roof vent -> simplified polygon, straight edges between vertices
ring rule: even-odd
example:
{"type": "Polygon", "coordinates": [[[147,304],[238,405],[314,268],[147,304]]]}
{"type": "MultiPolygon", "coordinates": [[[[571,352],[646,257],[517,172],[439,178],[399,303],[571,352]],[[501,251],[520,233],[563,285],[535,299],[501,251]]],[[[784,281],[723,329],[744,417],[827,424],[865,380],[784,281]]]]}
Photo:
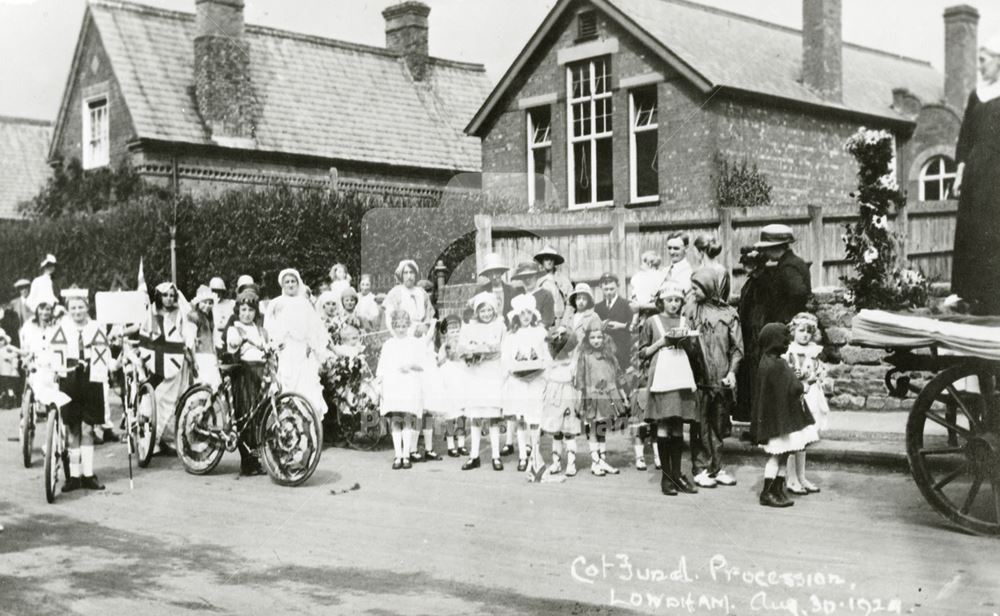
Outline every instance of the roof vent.
{"type": "Polygon", "coordinates": [[[597,17],[596,11],[590,10],[582,12],[578,15],[578,34],[577,39],[581,40],[594,38],[598,36],[597,17]]]}

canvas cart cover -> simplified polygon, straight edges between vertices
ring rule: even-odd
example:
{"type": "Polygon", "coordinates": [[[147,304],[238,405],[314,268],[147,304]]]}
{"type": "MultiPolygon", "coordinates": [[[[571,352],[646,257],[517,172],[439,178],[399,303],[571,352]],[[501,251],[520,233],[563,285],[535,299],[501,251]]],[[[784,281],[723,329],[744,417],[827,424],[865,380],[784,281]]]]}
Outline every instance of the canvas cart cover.
{"type": "Polygon", "coordinates": [[[863,346],[889,348],[921,347],[936,346],[960,355],[1000,361],[1000,317],[975,317],[956,315],[930,317],[864,309],[853,320],[852,343],[863,346]]]}

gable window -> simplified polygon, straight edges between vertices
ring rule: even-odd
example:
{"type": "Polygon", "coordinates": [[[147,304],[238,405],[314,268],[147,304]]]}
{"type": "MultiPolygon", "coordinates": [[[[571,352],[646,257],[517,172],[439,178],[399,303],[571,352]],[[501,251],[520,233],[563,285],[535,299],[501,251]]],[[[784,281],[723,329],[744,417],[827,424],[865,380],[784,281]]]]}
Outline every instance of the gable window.
{"type": "Polygon", "coordinates": [[[109,165],[109,139],[108,100],[106,96],[84,100],[82,112],[83,127],[82,144],[82,163],[85,170],[109,165]]]}
{"type": "Polygon", "coordinates": [[[630,200],[633,204],[637,202],[656,201],[659,191],[658,180],[658,155],[657,151],[658,141],[657,94],[656,86],[634,90],[630,94],[630,200]]]}
{"type": "Polygon", "coordinates": [[[957,164],[950,158],[946,156],[934,156],[928,160],[922,168],[919,177],[919,201],[932,201],[950,199],[954,199],[953,189],[957,173],[957,164]]]}
{"type": "Polygon", "coordinates": [[[528,181],[528,201],[530,205],[536,205],[545,204],[547,196],[546,187],[551,174],[551,109],[547,106],[532,109],[527,112],[527,155],[529,176],[528,181]]]}
{"type": "Polygon", "coordinates": [[[570,191],[570,208],[577,208],[610,205],[613,201],[612,139],[612,102],[610,60],[606,58],[598,58],[571,65],[567,68],[568,128],[568,170],[570,191]]]}

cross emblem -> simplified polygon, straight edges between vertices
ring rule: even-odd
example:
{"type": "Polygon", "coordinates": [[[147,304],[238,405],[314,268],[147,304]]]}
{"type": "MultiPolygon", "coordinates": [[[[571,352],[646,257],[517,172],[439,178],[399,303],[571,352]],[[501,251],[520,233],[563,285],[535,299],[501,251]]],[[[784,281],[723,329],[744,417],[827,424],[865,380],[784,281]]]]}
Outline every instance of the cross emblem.
{"type": "Polygon", "coordinates": [[[102,363],[106,365],[110,365],[109,346],[107,336],[104,330],[99,327],[96,330],[93,338],[87,346],[91,352],[91,364],[102,363]]]}
{"type": "Polygon", "coordinates": [[[183,342],[167,341],[162,321],[159,321],[155,336],[140,335],[140,347],[152,354],[147,359],[147,365],[152,358],[152,373],[164,378],[174,374],[182,368],[182,359],[185,347],[183,342]],[[168,376],[167,372],[168,366],[173,368],[168,376]]]}

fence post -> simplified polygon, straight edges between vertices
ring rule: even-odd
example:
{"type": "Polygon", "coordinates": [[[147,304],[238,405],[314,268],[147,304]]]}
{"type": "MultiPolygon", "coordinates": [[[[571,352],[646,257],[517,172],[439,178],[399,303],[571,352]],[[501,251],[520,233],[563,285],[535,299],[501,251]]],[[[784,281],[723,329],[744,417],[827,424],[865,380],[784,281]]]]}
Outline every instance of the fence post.
{"type": "Polygon", "coordinates": [[[909,224],[908,208],[904,206],[897,207],[896,226],[899,239],[900,238],[898,246],[898,260],[901,265],[907,265],[910,231],[909,224]]]}
{"type": "Polygon", "coordinates": [[[733,210],[729,208],[716,207],[716,210],[719,217],[719,231],[718,229],[719,240],[722,247],[722,263],[730,274],[731,277],[734,269],[734,251],[739,250],[735,245],[735,231],[733,223],[733,210]]]}
{"type": "Polygon", "coordinates": [[[823,209],[821,205],[809,205],[808,209],[810,220],[809,232],[810,231],[812,251],[811,252],[811,274],[813,288],[825,286],[825,269],[823,209]]]}
{"type": "Polygon", "coordinates": [[[492,216],[484,214],[475,215],[474,219],[476,230],[476,272],[480,271],[484,264],[485,256],[493,251],[492,228],[492,216]]]}
{"type": "Polygon", "coordinates": [[[620,291],[623,296],[627,298],[626,288],[628,264],[626,262],[627,253],[626,246],[626,210],[617,208],[611,211],[610,252],[611,263],[613,264],[613,272],[620,278],[620,291]]]}

